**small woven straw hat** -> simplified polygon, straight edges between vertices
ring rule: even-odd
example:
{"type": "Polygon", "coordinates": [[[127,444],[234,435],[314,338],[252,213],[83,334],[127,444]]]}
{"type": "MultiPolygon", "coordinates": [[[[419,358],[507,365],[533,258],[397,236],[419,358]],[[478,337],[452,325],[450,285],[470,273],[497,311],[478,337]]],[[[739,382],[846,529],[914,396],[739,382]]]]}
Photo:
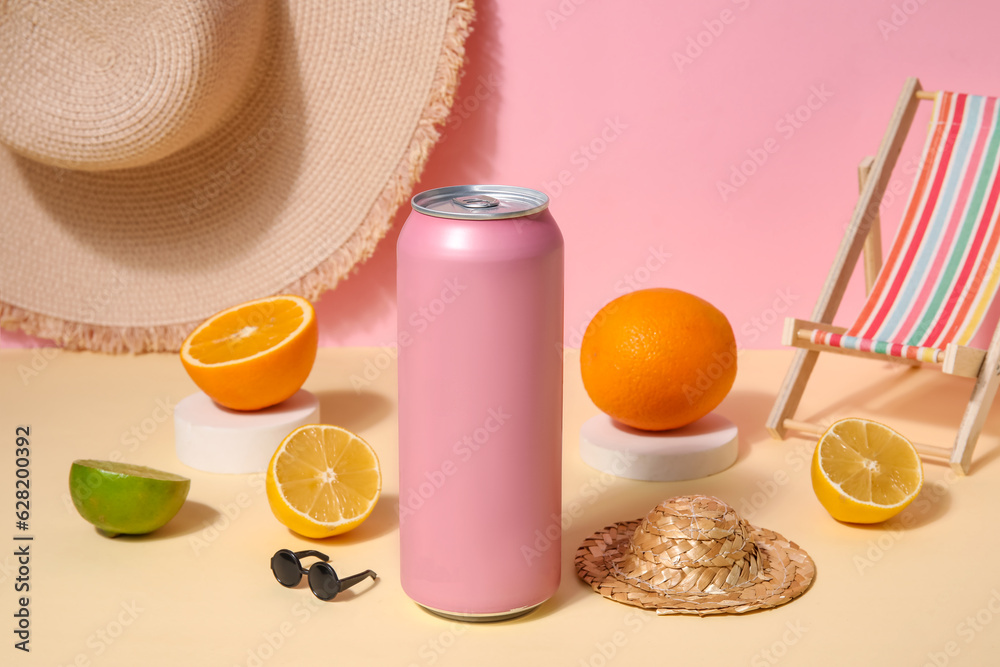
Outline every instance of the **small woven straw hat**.
{"type": "Polygon", "coordinates": [[[802,594],[810,586],[815,570],[813,562],[805,551],[775,532],[753,526],[740,518],[732,507],[714,497],[696,495],[672,498],[661,503],[643,519],[609,526],[586,539],[576,553],[577,574],[602,595],[619,602],[656,610],[658,614],[698,614],[740,613],[781,605],[802,594]]]}
{"type": "Polygon", "coordinates": [[[235,303],[278,293],[295,293],[314,300],[370,255],[387,230],[399,205],[407,200],[451,107],[473,15],[471,0],[183,0],[104,0],[100,2],[5,0],[0,9],[0,323],[74,347],[108,351],[176,350],[195,324],[235,303]]]}

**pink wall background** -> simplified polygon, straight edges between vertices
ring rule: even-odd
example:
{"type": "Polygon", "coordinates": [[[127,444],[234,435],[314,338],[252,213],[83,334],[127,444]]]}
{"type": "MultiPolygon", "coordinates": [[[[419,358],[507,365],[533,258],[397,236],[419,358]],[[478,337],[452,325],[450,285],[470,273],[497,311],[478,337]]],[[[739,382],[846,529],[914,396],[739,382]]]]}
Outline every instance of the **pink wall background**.
{"type": "MultiPolygon", "coordinates": [[[[566,344],[576,347],[591,316],[608,301],[632,287],[668,286],[690,291],[716,304],[730,319],[742,348],[777,348],[784,314],[808,317],[830,265],[857,196],[856,166],[862,157],[876,151],[905,77],[919,76],[925,88],[1000,95],[1000,54],[996,34],[1000,5],[986,0],[848,0],[832,3],[718,0],[690,3],[547,0],[523,2],[476,1],[480,17],[468,44],[469,62],[452,117],[417,189],[464,183],[510,183],[547,191],[567,245],[566,344]],[[755,154],[760,165],[746,164],[746,177],[723,195],[718,185],[755,154]]],[[[322,345],[386,345],[395,341],[394,245],[406,211],[400,211],[395,228],[358,272],[319,301],[322,345]]],[[[855,279],[841,310],[847,321],[861,307],[862,283],[855,279]]],[[[898,199],[883,206],[885,237],[893,233],[902,203],[898,199]]],[[[29,337],[4,332],[4,347],[43,344],[29,337]]],[[[900,164],[917,154],[923,137],[909,143],[900,164]]],[[[927,111],[913,125],[922,136],[927,111]]]]}

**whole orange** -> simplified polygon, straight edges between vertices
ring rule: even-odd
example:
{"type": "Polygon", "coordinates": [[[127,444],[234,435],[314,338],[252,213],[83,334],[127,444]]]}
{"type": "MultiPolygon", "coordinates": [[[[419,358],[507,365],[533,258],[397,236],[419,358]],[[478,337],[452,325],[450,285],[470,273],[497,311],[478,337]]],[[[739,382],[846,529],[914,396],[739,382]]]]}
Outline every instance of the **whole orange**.
{"type": "Polygon", "coordinates": [[[730,391],[736,376],[737,349],[732,327],[723,313],[703,299],[677,289],[653,288],[632,292],[613,300],[597,313],[588,326],[581,344],[581,369],[585,389],[598,408],[616,420],[634,428],[653,431],[678,428],[693,422],[714,410],[730,391]]]}

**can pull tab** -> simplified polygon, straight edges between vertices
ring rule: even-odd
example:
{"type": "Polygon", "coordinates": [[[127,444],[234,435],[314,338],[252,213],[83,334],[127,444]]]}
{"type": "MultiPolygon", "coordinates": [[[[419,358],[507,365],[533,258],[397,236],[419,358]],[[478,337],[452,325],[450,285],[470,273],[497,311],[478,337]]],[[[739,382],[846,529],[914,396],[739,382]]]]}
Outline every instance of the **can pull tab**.
{"type": "Polygon", "coordinates": [[[472,195],[453,198],[453,201],[464,208],[475,209],[491,208],[496,207],[500,204],[499,200],[485,195],[472,195]]]}

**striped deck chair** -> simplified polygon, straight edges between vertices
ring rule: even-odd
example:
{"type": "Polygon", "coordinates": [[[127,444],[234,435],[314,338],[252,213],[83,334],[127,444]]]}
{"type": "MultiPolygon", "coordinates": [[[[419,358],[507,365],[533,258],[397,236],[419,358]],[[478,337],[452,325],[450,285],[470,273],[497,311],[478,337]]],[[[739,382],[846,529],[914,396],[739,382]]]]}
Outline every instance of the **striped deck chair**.
{"type": "Polygon", "coordinates": [[[923,458],[948,461],[959,473],[968,473],[973,449],[1000,382],[1000,326],[987,351],[968,347],[992,302],[1000,282],[1000,104],[996,98],[943,92],[923,92],[917,79],[909,79],[905,87],[877,156],[864,160],[858,172],[862,193],[811,321],[788,318],[782,342],[799,348],[766,426],[774,437],[783,438],[789,429],[822,434],[823,428],[792,418],[820,350],[936,366],[947,373],[975,378],[976,382],[953,447],[918,446],[923,458]],[[919,103],[933,101],[933,113],[922,157],[896,238],[882,265],[878,212],[879,204],[919,103]],[[848,330],[831,325],[852,272],[863,250],[868,300],[854,324],[848,330]]]}

